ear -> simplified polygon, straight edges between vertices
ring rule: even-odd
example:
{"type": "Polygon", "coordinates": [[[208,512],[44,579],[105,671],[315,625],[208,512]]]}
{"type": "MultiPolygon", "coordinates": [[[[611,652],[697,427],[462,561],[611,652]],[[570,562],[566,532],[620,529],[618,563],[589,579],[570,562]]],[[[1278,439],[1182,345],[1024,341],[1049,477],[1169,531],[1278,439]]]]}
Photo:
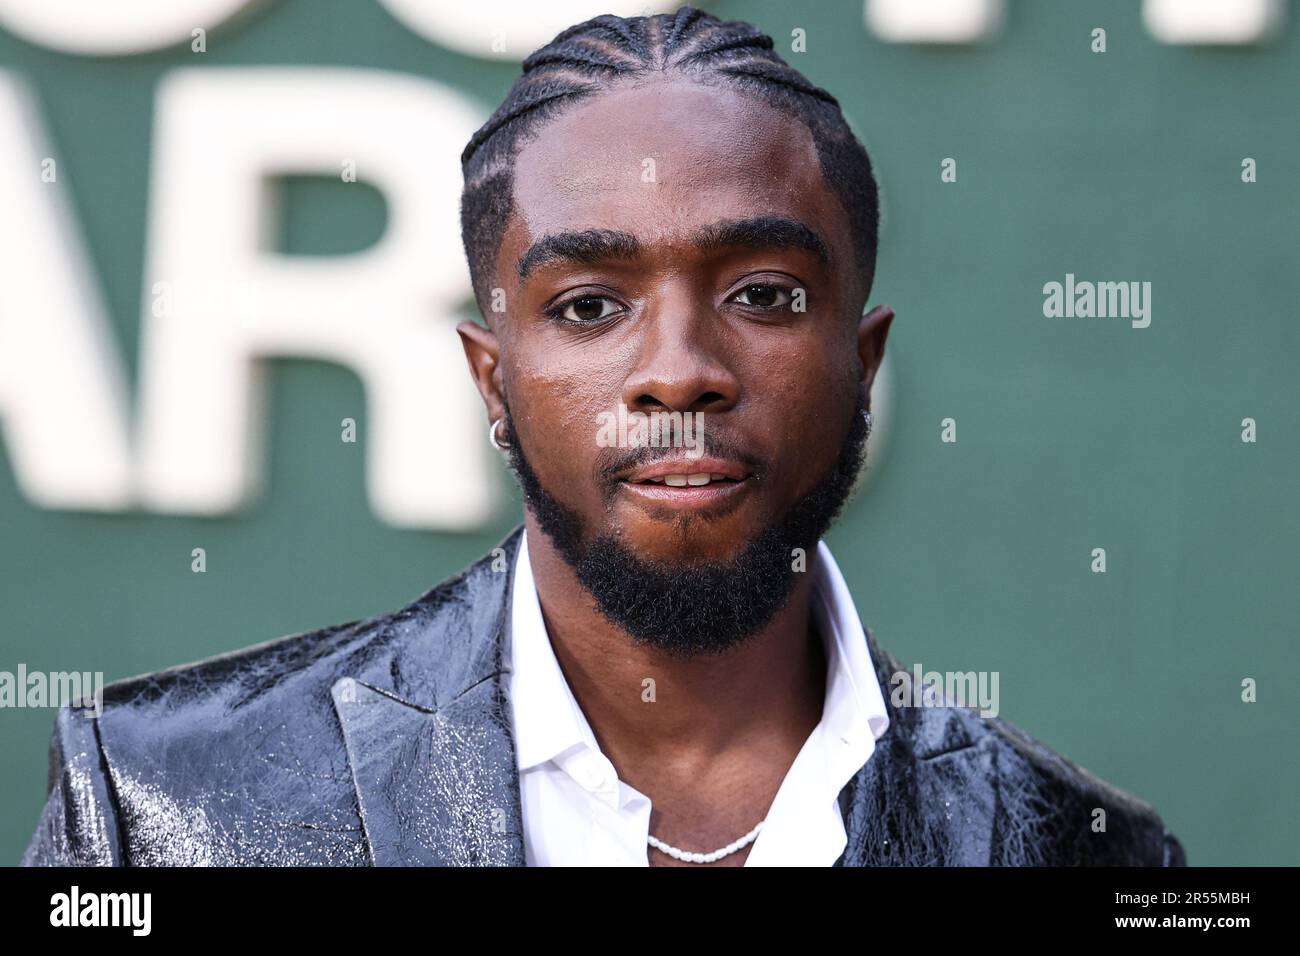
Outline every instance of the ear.
{"type": "Polygon", "coordinates": [[[861,317],[858,329],[858,351],[863,370],[862,386],[869,400],[870,390],[883,358],[886,338],[894,316],[894,312],[891,307],[883,305],[874,308],[861,317]]]}
{"type": "Polygon", "coordinates": [[[465,321],[458,324],[456,328],[468,363],[471,375],[484,403],[489,422],[495,422],[505,414],[499,356],[500,350],[497,337],[494,332],[470,321],[465,321]]]}

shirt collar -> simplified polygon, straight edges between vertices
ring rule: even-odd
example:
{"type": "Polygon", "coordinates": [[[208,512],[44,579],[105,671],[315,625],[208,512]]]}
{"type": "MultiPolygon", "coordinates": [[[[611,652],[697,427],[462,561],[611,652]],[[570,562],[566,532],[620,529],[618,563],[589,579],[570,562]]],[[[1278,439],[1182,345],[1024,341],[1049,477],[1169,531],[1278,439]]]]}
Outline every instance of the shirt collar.
{"type": "MultiPolygon", "coordinates": [[[[826,651],[828,678],[821,722],[815,732],[828,741],[826,773],[833,779],[836,793],[868,759],[890,722],[867,644],[863,625],[842,575],[826,543],[819,541],[814,567],[813,608],[826,651]]],[[[561,670],[548,636],[531,568],[525,531],[521,536],[514,572],[510,634],[510,690],[519,771],[529,770],[579,746],[600,753],[596,739],[561,670]]]]}
{"type": "Polygon", "coordinates": [[[511,696],[519,770],[523,771],[544,763],[579,744],[600,751],[594,735],[563,674],[547,634],[528,554],[527,530],[521,534],[514,572],[510,630],[511,696]]]}
{"type": "Polygon", "coordinates": [[[838,566],[824,541],[819,541],[814,580],[812,607],[827,650],[828,679],[821,728],[834,737],[866,748],[866,754],[857,766],[865,762],[875,740],[884,734],[889,725],[888,714],[865,636],[865,630],[850,592],[838,566]]]}

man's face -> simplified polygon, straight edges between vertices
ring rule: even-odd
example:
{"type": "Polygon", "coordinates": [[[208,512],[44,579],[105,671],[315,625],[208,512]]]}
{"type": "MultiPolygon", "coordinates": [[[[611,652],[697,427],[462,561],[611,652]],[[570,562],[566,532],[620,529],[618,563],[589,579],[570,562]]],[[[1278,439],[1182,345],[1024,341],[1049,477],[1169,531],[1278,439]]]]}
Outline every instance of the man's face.
{"type": "Polygon", "coordinates": [[[888,323],[870,335],[860,335],[862,287],[845,212],[824,182],[810,133],[798,120],[735,90],[658,77],[597,95],[551,120],[521,148],[516,159],[512,215],[498,253],[496,282],[505,294],[505,313],[491,316],[500,356],[488,376],[470,354],[492,417],[509,412],[512,434],[540,488],[564,511],[575,536],[566,558],[599,541],[616,546],[647,569],[716,571],[752,554],[756,541],[786,520],[842,460],[867,385],[878,364],[888,323]],[[601,437],[602,413],[616,416],[621,403],[631,412],[691,412],[702,422],[704,458],[683,447],[612,447],[601,437]],[[726,475],[725,480],[683,487],[647,480],[661,473],[726,475]]]}

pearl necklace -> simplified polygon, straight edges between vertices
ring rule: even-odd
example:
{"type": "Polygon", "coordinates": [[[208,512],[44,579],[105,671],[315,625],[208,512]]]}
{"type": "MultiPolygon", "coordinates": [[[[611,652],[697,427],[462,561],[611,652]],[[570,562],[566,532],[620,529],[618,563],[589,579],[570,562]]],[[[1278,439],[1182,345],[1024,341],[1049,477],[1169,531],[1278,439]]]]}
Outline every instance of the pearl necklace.
{"type": "Polygon", "coordinates": [[[676,859],[693,863],[710,863],[736,852],[748,845],[756,839],[763,826],[764,821],[760,821],[750,832],[743,837],[720,849],[707,853],[685,851],[667,844],[652,835],[648,835],[648,844],[676,859]]]}

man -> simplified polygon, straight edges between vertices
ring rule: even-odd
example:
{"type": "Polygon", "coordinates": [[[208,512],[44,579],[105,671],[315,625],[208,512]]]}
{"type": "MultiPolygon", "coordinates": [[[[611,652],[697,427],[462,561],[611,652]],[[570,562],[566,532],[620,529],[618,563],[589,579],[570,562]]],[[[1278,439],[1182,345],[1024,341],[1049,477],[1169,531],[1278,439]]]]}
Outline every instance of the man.
{"type": "Polygon", "coordinates": [[[759,31],[686,8],[651,18],[600,17],[569,29],[528,58],[510,95],[466,147],[462,228],[476,296],[488,324],[458,327],[471,372],[486,406],[491,443],[506,453],[525,493],[526,519],[490,555],[401,610],[109,686],[99,719],[61,711],[52,745],[51,794],[25,862],[123,864],[904,865],[1183,864],[1183,849],[1148,805],[1102,782],[1006,723],[943,700],[890,699],[902,666],[864,628],[823,536],[853,488],[870,425],[869,396],[894,313],[881,305],[863,314],[874,273],[879,202],[869,160],[831,97],[787,66],[759,31]]]}

